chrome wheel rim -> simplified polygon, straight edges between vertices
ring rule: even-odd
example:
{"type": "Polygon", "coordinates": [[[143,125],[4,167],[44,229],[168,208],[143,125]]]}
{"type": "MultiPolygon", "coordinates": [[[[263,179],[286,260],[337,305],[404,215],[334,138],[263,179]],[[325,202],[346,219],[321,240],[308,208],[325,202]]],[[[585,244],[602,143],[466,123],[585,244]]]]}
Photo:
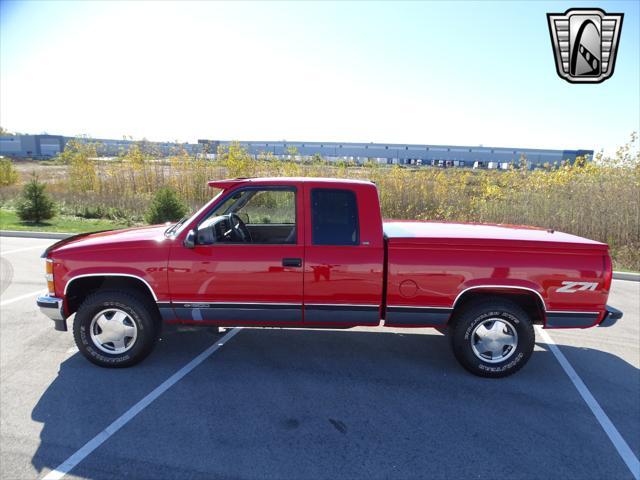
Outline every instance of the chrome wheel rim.
{"type": "Polygon", "coordinates": [[[506,360],[513,355],[517,347],[518,337],[515,327],[507,320],[500,318],[489,318],[479,323],[474,329],[470,339],[472,349],[475,356],[485,362],[492,363],[498,363],[506,360]]]}
{"type": "Polygon", "coordinates": [[[114,354],[121,354],[131,349],[135,343],[138,331],[136,323],[131,318],[128,313],[120,309],[114,308],[109,308],[101,311],[93,317],[90,327],[90,333],[91,339],[96,347],[105,353],[114,354]]]}

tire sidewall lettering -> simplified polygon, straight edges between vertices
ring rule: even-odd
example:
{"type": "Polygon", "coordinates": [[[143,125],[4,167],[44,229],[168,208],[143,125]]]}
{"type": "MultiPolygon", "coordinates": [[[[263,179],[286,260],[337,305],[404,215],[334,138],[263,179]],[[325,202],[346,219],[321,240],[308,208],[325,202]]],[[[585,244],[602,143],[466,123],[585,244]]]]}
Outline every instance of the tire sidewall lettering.
{"type": "Polygon", "coordinates": [[[88,354],[100,361],[106,363],[116,364],[129,361],[133,352],[139,347],[140,342],[136,341],[136,344],[128,351],[120,355],[110,355],[106,354],[97,348],[94,343],[89,334],[89,329],[90,319],[101,310],[108,308],[117,308],[125,311],[136,324],[140,335],[144,333],[144,322],[142,322],[137,311],[130,306],[117,302],[107,301],[95,306],[92,310],[86,321],[80,326],[80,337],[88,354]]]}

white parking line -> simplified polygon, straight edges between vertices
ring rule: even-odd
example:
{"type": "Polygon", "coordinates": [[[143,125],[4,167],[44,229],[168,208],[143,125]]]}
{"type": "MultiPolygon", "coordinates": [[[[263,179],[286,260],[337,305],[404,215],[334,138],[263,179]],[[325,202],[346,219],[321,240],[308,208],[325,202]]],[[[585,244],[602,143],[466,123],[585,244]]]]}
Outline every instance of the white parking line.
{"type": "Polygon", "coordinates": [[[19,301],[27,298],[36,296],[36,295],[44,293],[46,291],[41,288],[39,290],[6,300],[0,302],[0,306],[5,306],[19,301]]]}
{"type": "Polygon", "coordinates": [[[32,250],[39,249],[43,251],[47,249],[47,245],[43,245],[45,246],[38,246],[28,247],[11,250],[5,251],[1,251],[0,249],[0,255],[4,255],[16,253],[26,251],[32,250]]]}
{"type": "Polygon", "coordinates": [[[553,353],[564,370],[600,424],[636,480],[640,480],[640,462],[624,439],[598,403],[582,380],[551,337],[545,330],[538,326],[536,326],[538,332],[553,353]]]}
{"type": "Polygon", "coordinates": [[[101,445],[145,408],[176,383],[184,377],[221,347],[241,330],[239,327],[233,329],[175,373],[132,407],[72,455],[55,469],[48,473],[43,480],[61,479],[85,458],[101,445]]]}

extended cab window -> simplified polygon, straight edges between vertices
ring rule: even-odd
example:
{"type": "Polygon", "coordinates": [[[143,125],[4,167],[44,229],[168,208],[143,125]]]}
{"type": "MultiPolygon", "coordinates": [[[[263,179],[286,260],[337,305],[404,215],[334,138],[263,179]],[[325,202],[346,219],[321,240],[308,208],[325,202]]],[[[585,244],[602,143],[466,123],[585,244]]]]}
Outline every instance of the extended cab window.
{"type": "Polygon", "coordinates": [[[296,193],[294,188],[278,188],[265,189],[253,188],[243,189],[233,194],[222,202],[198,227],[196,244],[235,243],[274,244],[291,244],[296,243],[296,193]]]}
{"type": "Polygon", "coordinates": [[[359,245],[358,211],[355,193],[351,190],[331,189],[313,189],[311,193],[312,209],[312,241],[314,245],[359,245]]]}

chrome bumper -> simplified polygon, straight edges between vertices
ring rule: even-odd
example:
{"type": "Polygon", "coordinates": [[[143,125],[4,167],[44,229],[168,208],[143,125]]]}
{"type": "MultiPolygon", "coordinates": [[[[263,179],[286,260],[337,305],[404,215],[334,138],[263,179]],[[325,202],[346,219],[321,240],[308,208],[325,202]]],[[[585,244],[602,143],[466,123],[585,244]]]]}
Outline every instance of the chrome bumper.
{"type": "Polygon", "coordinates": [[[63,331],[67,331],[66,318],[63,306],[63,299],[46,295],[38,297],[36,302],[42,313],[43,313],[55,322],[55,330],[63,331]]]}

